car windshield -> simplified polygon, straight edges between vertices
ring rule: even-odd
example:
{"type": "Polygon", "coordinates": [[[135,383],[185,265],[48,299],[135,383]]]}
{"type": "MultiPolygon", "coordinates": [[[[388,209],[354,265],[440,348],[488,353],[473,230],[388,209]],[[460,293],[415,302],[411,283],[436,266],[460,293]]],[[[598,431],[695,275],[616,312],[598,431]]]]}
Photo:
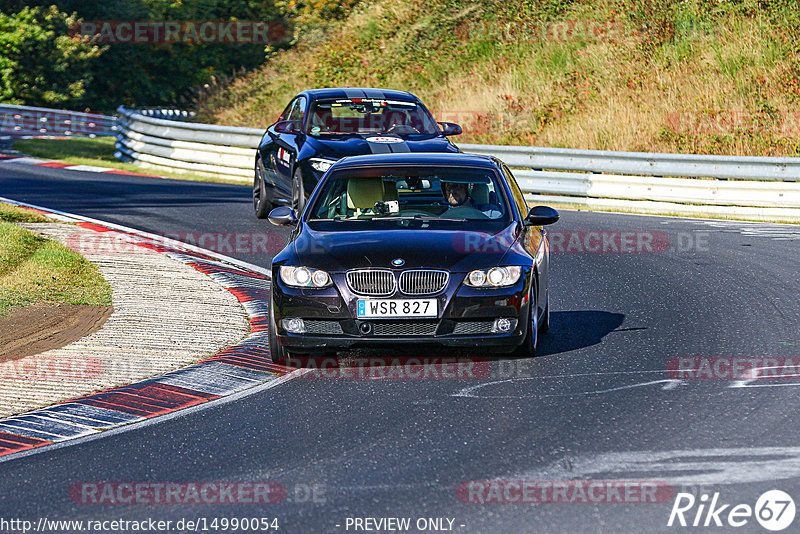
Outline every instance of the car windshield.
{"type": "Polygon", "coordinates": [[[370,221],[380,223],[387,221],[430,221],[473,224],[477,221],[508,222],[510,211],[498,178],[491,170],[475,168],[383,168],[365,167],[336,171],[324,181],[311,209],[309,219],[313,221],[370,221]]]}
{"type": "Polygon", "coordinates": [[[312,103],[306,126],[306,133],[314,136],[331,135],[363,134],[368,135],[390,134],[399,136],[412,135],[438,135],[440,131],[437,124],[426,110],[415,102],[385,99],[322,99],[312,103]]]}

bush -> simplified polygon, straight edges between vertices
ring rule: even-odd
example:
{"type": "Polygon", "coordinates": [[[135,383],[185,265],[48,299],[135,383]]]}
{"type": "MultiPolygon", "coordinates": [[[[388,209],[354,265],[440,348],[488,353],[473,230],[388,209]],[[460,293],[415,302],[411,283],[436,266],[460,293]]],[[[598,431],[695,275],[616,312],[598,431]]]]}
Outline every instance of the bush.
{"type": "Polygon", "coordinates": [[[31,8],[27,7],[12,15],[0,13],[0,82],[0,101],[8,103],[60,107],[71,107],[83,99],[92,80],[88,67],[91,61],[100,56],[102,50],[85,39],[68,36],[69,28],[77,21],[76,17],[59,11],[55,6],[31,8]]]}

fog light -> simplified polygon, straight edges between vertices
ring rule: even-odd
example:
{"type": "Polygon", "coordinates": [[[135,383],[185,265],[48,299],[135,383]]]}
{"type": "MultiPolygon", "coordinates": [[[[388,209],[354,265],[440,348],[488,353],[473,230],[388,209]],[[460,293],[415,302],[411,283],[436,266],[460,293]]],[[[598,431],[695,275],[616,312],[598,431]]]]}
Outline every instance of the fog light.
{"type": "Polygon", "coordinates": [[[299,318],[287,318],[282,320],[282,325],[285,330],[290,333],[297,334],[305,333],[306,329],[303,320],[299,318]]]}
{"type": "Polygon", "coordinates": [[[495,320],[492,329],[492,333],[507,333],[515,329],[517,324],[517,319],[499,318],[495,320]]]}

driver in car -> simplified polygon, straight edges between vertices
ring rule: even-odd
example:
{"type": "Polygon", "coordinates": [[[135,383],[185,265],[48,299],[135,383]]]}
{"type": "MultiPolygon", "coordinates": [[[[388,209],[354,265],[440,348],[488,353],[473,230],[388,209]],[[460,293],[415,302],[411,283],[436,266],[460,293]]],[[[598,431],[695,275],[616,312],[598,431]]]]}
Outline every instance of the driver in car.
{"type": "Polygon", "coordinates": [[[466,183],[456,182],[442,182],[442,190],[445,198],[450,205],[450,208],[463,207],[473,207],[474,203],[472,198],[469,193],[468,185],[466,183]]]}

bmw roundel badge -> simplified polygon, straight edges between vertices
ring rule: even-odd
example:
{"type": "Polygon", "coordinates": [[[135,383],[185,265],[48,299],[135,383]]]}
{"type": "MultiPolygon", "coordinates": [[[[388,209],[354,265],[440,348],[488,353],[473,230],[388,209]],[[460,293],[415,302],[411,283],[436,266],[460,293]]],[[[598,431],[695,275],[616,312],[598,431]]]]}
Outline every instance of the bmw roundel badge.
{"type": "Polygon", "coordinates": [[[401,258],[397,258],[392,260],[391,264],[396,267],[400,267],[404,265],[405,263],[405,261],[401,258]]]}

